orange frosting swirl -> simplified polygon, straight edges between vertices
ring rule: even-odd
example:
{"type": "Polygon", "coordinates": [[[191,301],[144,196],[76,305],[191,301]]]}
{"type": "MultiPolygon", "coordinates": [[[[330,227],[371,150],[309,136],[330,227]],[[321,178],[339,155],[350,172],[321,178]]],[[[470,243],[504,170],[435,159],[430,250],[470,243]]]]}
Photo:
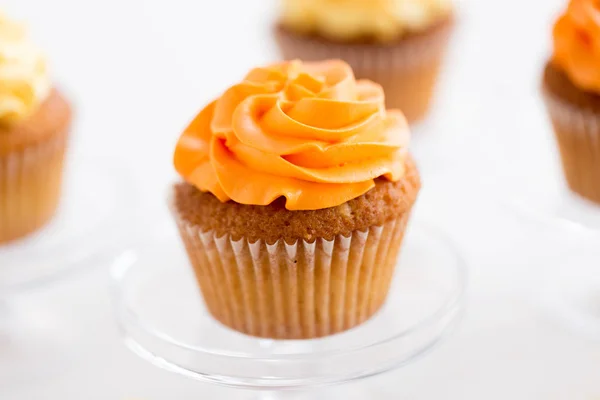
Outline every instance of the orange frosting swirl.
{"type": "Polygon", "coordinates": [[[241,83],[235,85],[201,111],[182,134],[177,144],[174,159],[175,168],[184,179],[202,191],[208,191],[224,202],[230,200],[243,204],[266,205],[283,196],[288,210],[314,210],[340,205],[363,194],[374,187],[374,179],[382,176],[393,181],[402,178],[409,139],[408,124],[400,111],[385,110],[383,89],[373,82],[356,80],[350,67],[342,61],[333,60],[313,63],[287,62],[252,70],[241,83]]]}
{"type": "Polygon", "coordinates": [[[567,74],[574,84],[584,90],[600,93],[600,0],[571,0],[565,13],[559,18],[554,27],[553,33],[554,41],[554,54],[553,61],[567,74]]]}

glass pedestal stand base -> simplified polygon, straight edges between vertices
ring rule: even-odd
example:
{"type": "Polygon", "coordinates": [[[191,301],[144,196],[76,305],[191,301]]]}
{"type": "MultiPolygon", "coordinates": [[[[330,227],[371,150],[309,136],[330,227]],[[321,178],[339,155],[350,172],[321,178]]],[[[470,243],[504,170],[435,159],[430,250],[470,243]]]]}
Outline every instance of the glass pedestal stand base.
{"type": "Polygon", "coordinates": [[[600,231],[598,235],[582,235],[578,239],[580,243],[570,245],[560,257],[555,257],[553,261],[557,266],[557,271],[548,272],[552,275],[543,286],[541,303],[545,313],[549,316],[572,330],[576,333],[581,334],[595,340],[600,340],[600,275],[598,271],[600,256],[600,231]]]}
{"type": "Polygon", "coordinates": [[[371,376],[406,365],[431,349],[449,333],[459,320],[465,289],[465,265],[460,255],[448,239],[436,229],[417,220],[409,227],[397,270],[387,303],[377,315],[362,325],[349,331],[321,339],[298,341],[260,339],[238,333],[215,322],[204,308],[187,257],[177,236],[173,234],[133,248],[123,253],[115,262],[112,270],[114,279],[114,301],[117,319],[129,348],[158,367],[198,380],[231,387],[260,390],[265,399],[276,398],[280,391],[306,389],[326,385],[343,383],[371,376]]]}
{"type": "Polygon", "coordinates": [[[509,210],[532,223],[545,235],[553,233],[562,237],[560,246],[552,252],[563,251],[563,254],[553,255],[544,274],[548,279],[542,290],[541,301],[547,313],[560,319],[568,328],[600,340],[600,282],[598,270],[600,255],[600,206],[570,191],[565,183],[559,168],[556,166],[543,172],[532,168],[522,168],[520,174],[514,173],[511,178],[504,177],[495,181],[510,191],[505,204],[509,210]],[[552,272],[552,266],[557,266],[556,271],[552,272]]]}
{"type": "Polygon", "coordinates": [[[548,225],[554,225],[559,228],[577,231],[596,231],[600,234],[600,206],[570,191],[559,175],[546,173],[530,179],[515,180],[511,181],[511,194],[506,205],[524,217],[548,225]]]}
{"type": "Polygon", "coordinates": [[[28,384],[35,380],[49,378],[65,367],[69,366],[67,350],[71,347],[73,330],[71,326],[51,309],[45,309],[43,303],[31,291],[49,287],[51,283],[106,260],[110,255],[115,256],[119,252],[120,227],[124,220],[132,216],[135,199],[132,182],[116,162],[89,158],[82,158],[68,162],[61,205],[54,219],[40,231],[20,240],[0,245],[0,387],[28,384]]]}
{"type": "Polygon", "coordinates": [[[113,160],[108,161],[82,157],[68,162],[61,203],[56,215],[48,225],[27,237],[5,244],[0,244],[0,297],[37,287],[99,261],[100,257],[106,257],[108,252],[116,253],[125,234],[123,227],[134,214],[136,203],[136,195],[132,181],[121,166],[113,160]]]}
{"type": "Polygon", "coordinates": [[[532,257],[547,257],[540,271],[540,279],[549,279],[545,284],[537,281],[533,285],[534,302],[543,304],[546,313],[559,317],[564,326],[590,335],[595,329],[587,329],[592,326],[600,326],[600,313],[590,312],[600,291],[600,284],[594,284],[598,275],[599,258],[584,259],[579,256],[600,247],[600,207],[572,192],[567,186],[559,149],[538,84],[529,86],[529,95],[518,96],[502,87],[493,88],[497,101],[511,106],[510,117],[497,118],[497,109],[489,106],[483,116],[484,120],[495,122],[486,126],[484,134],[480,134],[477,142],[469,143],[477,152],[478,156],[468,171],[479,192],[487,195],[491,201],[503,203],[508,211],[531,224],[520,229],[538,229],[537,234],[547,240],[549,236],[561,235],[553,247],[539,249],[532,257]],[[564,242],[576,242],[581,239],[587,242],[587,249],[567,247],[564,242]],[[598,235],[597,239],[589,241],[585,237],[598,235]]]}

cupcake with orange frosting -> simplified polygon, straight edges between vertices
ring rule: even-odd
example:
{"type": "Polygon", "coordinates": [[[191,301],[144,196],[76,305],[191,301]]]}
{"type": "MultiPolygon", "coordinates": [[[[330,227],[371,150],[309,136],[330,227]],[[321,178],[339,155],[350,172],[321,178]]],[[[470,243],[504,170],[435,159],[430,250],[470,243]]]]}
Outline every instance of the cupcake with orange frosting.
{"type": "Polygon", "coordinates": [[[44,55],[30,40],[24,27],[0,14],[0,244],[26,235],[38,229],[48,222],[56,210],[59,201],[63,161],[71,118],[71,113],[69,105],[62,95],[53,87],[48,71],[44,55]]]}
{"type": "Polygon", "coordinates": [[[289,59],[317,60],[340,57],[351,65],[357,77],[372,80],[381,84],[386,92],[386,103],[389,108],[399,108],[405,115],[410,123],[422,119],[428,111],[453,24],[453,0],[282,0],[282,11],[276,30],[276,38],[284,58],[289,59]]]}
{"type": "Polygon", "coordinates": [[[552,122],[559,147],[565,175],[569,187],[576,193],[592,201],[600,204],[600,2],[593,0],[571,0],[564,14],[560,16],[554,27],[553,34],[554,49],[552,58],[546,65],[543,80],[543,91],[546,105],[552,122]]]}
{"type": "Polygon", "coordinates": [[[385,109],[383,88],[373,82],[355,79],[351,68],[342,61],[335,60],[311,63],[286,62],[252,70],[241,82],[231,87],[201,111],[182,134],[175,149],[174,165],[184,182],[175,185],[171,205],[208,311],[221,323],[240,332],[266,338],[299,339],[320,337],[347,330],[369,319],[385,301],[410,213],[420,187],[419,174],[408,152],[409,134],[407,123],[401,112],[385,109]]]}

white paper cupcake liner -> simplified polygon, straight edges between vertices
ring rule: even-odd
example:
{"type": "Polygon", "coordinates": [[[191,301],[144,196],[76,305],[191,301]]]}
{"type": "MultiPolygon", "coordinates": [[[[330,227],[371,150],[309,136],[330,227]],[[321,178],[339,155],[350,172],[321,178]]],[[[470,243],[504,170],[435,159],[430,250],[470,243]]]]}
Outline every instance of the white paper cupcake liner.
{"type": "Polygon", "coordinates": [[[379,310],[386,299],[409,214],[404,215],[381,226],[372,227],[364,231],[356,231],[347,237],[340,235],[331,240],[318,239],[313,242],[299,241],[291,245],[282,240],[269,244],[261,240],[252,243],[246,239],[234,240],[228,236],[219,237],[212,231],[205,232],[175,214],[178,227],[192,265],[208,311],[221,323],[237,331],[255,336],[278,339],[304,339],[326,336],[349,329],[364,322],[379,310]]]}
{"type": "Polygon", "coordinates": [[[65,135],[60,136],[5,155],[0,155],[0,244],[26,235],[40,228],[53,216],[59,202],[62,177],[63,162],[67,139],[65,135]]]}

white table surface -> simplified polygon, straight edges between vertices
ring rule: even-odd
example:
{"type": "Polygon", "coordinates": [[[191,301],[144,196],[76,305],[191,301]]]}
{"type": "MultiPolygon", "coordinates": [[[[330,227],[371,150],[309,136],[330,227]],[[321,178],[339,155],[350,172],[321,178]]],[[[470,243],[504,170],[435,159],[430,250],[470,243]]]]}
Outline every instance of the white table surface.
{"type": "MultiPolygon", "coordinates": [[[[564,0],[466,0],[461,2],[456,33],[431,119],[415,128],[414,148],[426,181],[443,195],[430,205],[432,218],[453,235],[471,265],[467,314],[458,331],[438,349],[406,368],[331,391],[340,398],[417,399],[600,399],[600,341],[571,331],[541,306],[540,289],[553,272],[571,262],[592,267],[598,264],[597,242],[524,220],[500,205],[502,198],[510,195],[510,189],[477,186],[492,170],[505,167],[502,150],[511,151],[521,135],[551,138],[545,115],[534,115],[526,130],[515,131],[526,104],[536,103],[540,69],[550,49],[550,25],[564,0]]],[[[177,135],[200,107],[252,67],[277,58],[269,32],[275,14],[274,1],[105,0],[101,1],[55,0],[3,0],[7,11],[29,20],[35,34],[51,56],[56,77],[73,98],[79,118],[73,152],[106,156],[107,161],[123,162],[138,183],[142,210],[158,210],[164,201],[164,188],[176,177],[171,167],[171,155],[177,135]]],[[[51,365],[45,378],[23,376],[22,384],[0,385],[0,400],[96,400],[119,399],[169,400],[228,398],[228,391],[164,372],[136,357],[122,345],[111,312],[105,265],[100,265],[22,300],[71,321],[72,344],[61,365],[51,365]]],[[[532,165],[555,150],[543,138],[528,156],[532,165]]],[[[153,221],[165,218],[164,214],[147,211],[145,222],[151,231],[153,221]]],[[[250,394],[236,392],[242,399],[250,394]]]]}

